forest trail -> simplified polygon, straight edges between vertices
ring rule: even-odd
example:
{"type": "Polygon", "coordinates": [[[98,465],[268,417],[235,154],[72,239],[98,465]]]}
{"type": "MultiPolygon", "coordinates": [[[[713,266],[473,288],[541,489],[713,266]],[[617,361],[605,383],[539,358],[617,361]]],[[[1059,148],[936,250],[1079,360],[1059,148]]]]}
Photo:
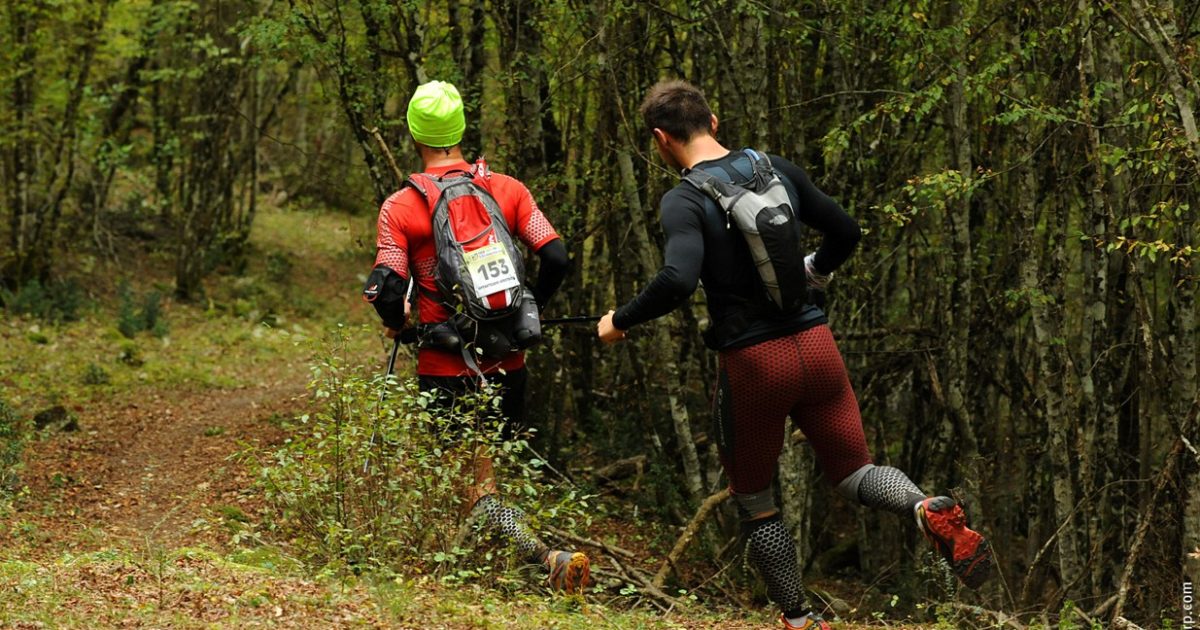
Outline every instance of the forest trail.
{"type": "Polygon", "coordinates": [[[34,447],[28,456],[26,479],[35,496],[57,497],[58,505],[41,519],[41,530],[48,536],[46,551],[75,547],[81,538],[118,539],[134,544],[170,547],[206,545],[220,547],[228,534],[205,525],[220,520],[220,516],[256,519],[262,508],[247,467],[233,459],[247,446],[267,446],[284,438],[276,419],[296,407],[298,397],[303,395],[303,380],[296,375],[272,381],[260,381],[242,388],[211,391],[148,391],[79,411],[79,431],[61,433],[34,447]]]}

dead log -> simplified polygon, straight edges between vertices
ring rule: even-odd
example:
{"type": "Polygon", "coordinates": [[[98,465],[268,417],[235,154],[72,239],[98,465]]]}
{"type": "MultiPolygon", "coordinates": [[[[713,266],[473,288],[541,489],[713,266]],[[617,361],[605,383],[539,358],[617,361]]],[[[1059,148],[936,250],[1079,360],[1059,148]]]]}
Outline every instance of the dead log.
{"type": "Polygon", "coordinates": [[[647,456],[643,454],[615,461],[596,470],[593,474],[596,479],[602,483],[611,482],[634,476],[641,476],[644,472],[647,461],[647,456]]]}

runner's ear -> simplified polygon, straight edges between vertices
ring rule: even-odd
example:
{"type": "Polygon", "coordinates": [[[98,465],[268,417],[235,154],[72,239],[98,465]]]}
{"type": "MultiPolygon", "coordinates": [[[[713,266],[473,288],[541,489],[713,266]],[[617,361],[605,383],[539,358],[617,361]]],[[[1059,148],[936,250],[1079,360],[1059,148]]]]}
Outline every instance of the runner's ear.
{"type": "Polygon", "coordinates": [[[712,114],[710,117],[710,134],[716,138],[719,125],[719,121],[716,115],[712,114]]]}

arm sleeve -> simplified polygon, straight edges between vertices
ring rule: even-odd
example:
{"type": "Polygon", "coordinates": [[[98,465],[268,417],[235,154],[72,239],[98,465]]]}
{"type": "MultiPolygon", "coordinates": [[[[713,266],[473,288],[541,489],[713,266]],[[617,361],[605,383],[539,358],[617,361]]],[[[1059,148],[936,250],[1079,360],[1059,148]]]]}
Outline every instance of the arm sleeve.
{"type": "Polygon", "coordinates": [[[375,264],[364,285],[363,298],[373,306],[386,326],[395,329],[402,329],[406,322],[404,307],[409,281],[407,241],[403,226],[398,198],[401,193],[396,193],[386,201],[381,208],[377,226],[377,251],[375,264]]]}
{"type": "Polygon", "coordinates": [[[540,260],[538,276],[533,287],[534,298],[540,309],[544,309],[547,303],[561,285],[569,268],[569,262],[566,248],[561,239],[556,237],[537,250],[537,254],[540,260]]]}
{"type": "Polygon", "coordinates": [[[518,201],[516,214],[517,222],[516,236],[534,252],[539,252],[548,243],[560,237],[549,221],[538,207],[531,194],[525,186],[516,180],[510,180],[519,186],[517,197],[518,201]]]}
{"type": "Polygon", "coordinates": [[[861,237],[861,231],[856,221],[845,212],[839,204],[816,187],[803,169],[790,161],[777,156],[770,156],[771,163],[791,184],[798,197],[797,216],[800,221],[822,233],[823,240],[815,255],[814,266],[819,273],[830,274],[839,267],[849,258],[861,237]]]}
{"type": "Polygon", "coordinates": [[[641,293],[627,304],[619,308],[614,315],[613,323],[618,329],[627,330],[633,326],[665,315],[683,304],[696,289],[699,281],[704,255],[704,242],[699,213],[677,194],[669,193],[663,198],[661,219],[666,238],[663,267],[641,293]]]}
{"type": "Polygon", "coordinates": [[[494,175],[498,184],[504,187],[516,200],[516,215],[515,236],[540,258],[538,276],[533,285],[533,293],[539,309],[543,308],[560,286],[568,270],[569,263],[565,246],[554,228],[540,209],[526,186],[514,178],[501,175],[494,175]]]}

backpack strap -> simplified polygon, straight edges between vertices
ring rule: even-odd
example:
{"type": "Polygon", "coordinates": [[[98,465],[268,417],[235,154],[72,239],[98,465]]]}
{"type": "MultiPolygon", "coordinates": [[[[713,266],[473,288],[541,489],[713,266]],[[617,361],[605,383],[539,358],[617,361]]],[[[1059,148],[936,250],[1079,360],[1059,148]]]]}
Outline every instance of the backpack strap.
{"type": "Polygon", "coordinates": [[[439,176],[435,176],[424,173],[414,173],[409,175],[404,185],[410,186],[419,192],[426,201],[428,210],[432,215],[446,188],[458,182],[464,176],[468,179],[472,179],[473,175],[471,171],[456,169],[443,174],[439,176]]]}
{"type": "Polygon", "coordinates": [[[426,200],[427,206],[431,209],[436,203],[440,196],[441,191],[435,180],[430,176],[424,173],[411,173],[405,181],[404,186],[412,187],[415,190],[426,200]]]}
{"type": "MultiPolygon", "coordinates": [[[[411,173],[403,185],[414,189],[424,198],[427,204],[427,211],[431,214],[441,196],[442,190],[440,180],[424,173],[411,173]]],[[[414,276],[412,284],[420,294],[424,295],[429,299],[449,309],[449,304],[439,292],[429,290],[421,286],[414,276]]]]}
{"type": "Polygon", "coordinates": [[[761,183],[765,183],[770,180],[772,176],[778,177],[789,195],[789,199],[792,203],[793,214],[798,212],[797,206],[799,196],[794,184],[785,174],[774,168],[767,155],[756,150],[747,147],[742,150],[751,160],[753,176],[756,180],[762,179],[761,183]]]}
{"type": "Polygon", "coordinates": [[[473,165],[470,172],[471,172],[472,176],[478,177],[484,180],[490,179],[491,173],[489,166],[483,156],[480,156],[473,165]]]}

